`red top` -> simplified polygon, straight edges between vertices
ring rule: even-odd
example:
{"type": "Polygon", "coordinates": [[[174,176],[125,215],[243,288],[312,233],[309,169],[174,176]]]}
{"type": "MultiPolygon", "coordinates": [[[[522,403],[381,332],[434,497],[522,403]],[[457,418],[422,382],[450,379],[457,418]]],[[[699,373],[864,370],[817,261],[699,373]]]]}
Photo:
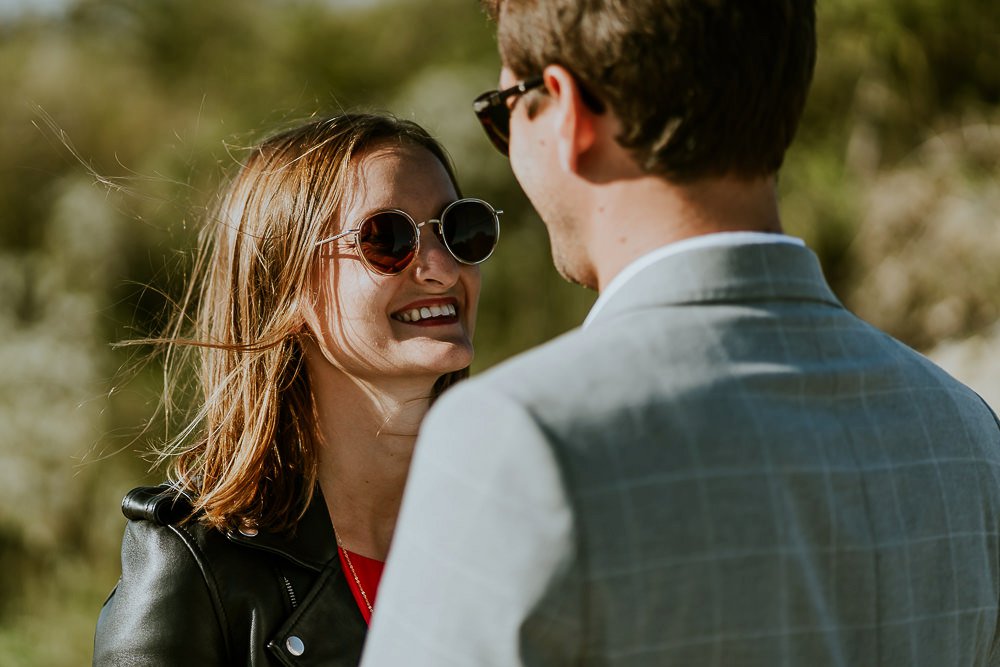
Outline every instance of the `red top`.
{"type": "Polygon", "coordinates": [[[369,558],[341,548],[338,549],[343,570],[347,581],[366,623],[370,623],[371,614],[360,589],[363,589],[369,603],[374,607],[378,587],[384,568],[385,562],[369,558]],[[353,565],[354,574],[352,574],[350,565],[353,565]],[[357,587],[360,580],[361,588],[357,587]],[[351,560],[348,564],[347,556],[351,560]],[[355,573],[357,577],[355,581],[355,573]]]}

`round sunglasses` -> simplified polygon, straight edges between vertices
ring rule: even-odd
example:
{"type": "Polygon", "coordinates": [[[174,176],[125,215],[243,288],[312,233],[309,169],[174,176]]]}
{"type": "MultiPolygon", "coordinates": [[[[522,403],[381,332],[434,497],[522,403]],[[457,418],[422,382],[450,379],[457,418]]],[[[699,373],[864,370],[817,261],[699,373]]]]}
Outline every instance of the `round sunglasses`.
{"type": "Polygon", "coordinates": [[[428,224],[433,225],[435,234],[449,252],[458,262],[468,265],[480,264],[491,256],[497,245],[499,234],[499,217],[504,211],[494,209],[488,202],[473,198],[464,198],[453,202],[444,209],[438,218],[418,223],[404,211],[397,209],[378,210],[365,218],[356,227],[316,242],[318,246],[353,235],[361,259],[370,270],[381,275],[397,275],[407,268],[419,252],[420,240],[420,228],[428,224]]]}

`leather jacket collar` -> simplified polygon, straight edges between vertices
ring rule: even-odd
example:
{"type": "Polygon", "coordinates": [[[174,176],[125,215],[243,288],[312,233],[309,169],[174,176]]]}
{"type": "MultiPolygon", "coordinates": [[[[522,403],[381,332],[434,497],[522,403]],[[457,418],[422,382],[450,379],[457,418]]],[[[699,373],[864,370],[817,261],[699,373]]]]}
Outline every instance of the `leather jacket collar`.
{"type": "Polygon", "coordinates": [[[308,508],[292,533],[274,533],[263,530],[255,531],[227,531],[227,539],[245,546],[270,552],[281,556],[296,564],[318,572],[338,555],[336,540],[324,497],[317,486],[308,508]]]}

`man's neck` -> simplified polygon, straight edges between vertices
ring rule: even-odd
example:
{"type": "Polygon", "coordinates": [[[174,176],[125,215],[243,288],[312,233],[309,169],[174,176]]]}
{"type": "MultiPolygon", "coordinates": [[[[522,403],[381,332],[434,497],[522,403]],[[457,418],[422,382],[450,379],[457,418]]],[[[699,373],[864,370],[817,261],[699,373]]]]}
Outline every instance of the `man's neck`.
{"type": "Polygon", "coordinates": [[[782,233],[773,177],[750,181],[730,178],[706,179],[680,186],[651,175],[603,185],[596,194],[597,205],[592,207],[588,251],[600,291],[625,267],[639,257],[659,247],[693,237],[720,232],[749,231],[782,233]]]}

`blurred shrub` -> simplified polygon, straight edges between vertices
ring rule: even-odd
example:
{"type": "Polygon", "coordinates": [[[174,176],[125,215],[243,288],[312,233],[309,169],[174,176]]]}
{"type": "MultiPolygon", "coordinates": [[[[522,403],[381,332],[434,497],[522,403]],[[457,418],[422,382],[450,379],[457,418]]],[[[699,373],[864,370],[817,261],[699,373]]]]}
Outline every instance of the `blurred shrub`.
{"type": "Polygon", "coordinates": [[[865,192],[864,217],[849,253],[852,277],[844,296],[862,318],[923,350],[942,340],[966,337],[987,328],[1000,317],[1000,179],[1000,125],[979,124],[966,126],[930,139],[899,165],[876,175],[865,192]]]}
{"type": "Polygon", "coordinates": [[[85,478],[72,470],[80,460],[81,444],[98,441],[104,428],[99,401],[80,402],[87,390],[100,393],[100,382],[107,373],[108,355],[98,323],[112,277],[118,275],[114,254],[114,228],[106,223],[101,193],[80,180],[67,182],[57,199],[42,245],[32,254],[0,256],[0,279],[7,307],[0,311],[0,328],[4,333],[4,344],[0,349],[0,366],[5,370],[0,386],[0,454],[0,522],[19,525],[26,548],[40,551],[53,549],[73,535],[85,478]]]}
{"type": "Polygon", "coordinates": [[[1000,346],[1000,323],[969,338],[958,341],[944,341],[928,352],[928,356],[945,369],[957,377],[961,378],[977,391],[988,404],[993,407],[994,411],[1000,413],[1000,355],[996,354],[1000,346]]]}

